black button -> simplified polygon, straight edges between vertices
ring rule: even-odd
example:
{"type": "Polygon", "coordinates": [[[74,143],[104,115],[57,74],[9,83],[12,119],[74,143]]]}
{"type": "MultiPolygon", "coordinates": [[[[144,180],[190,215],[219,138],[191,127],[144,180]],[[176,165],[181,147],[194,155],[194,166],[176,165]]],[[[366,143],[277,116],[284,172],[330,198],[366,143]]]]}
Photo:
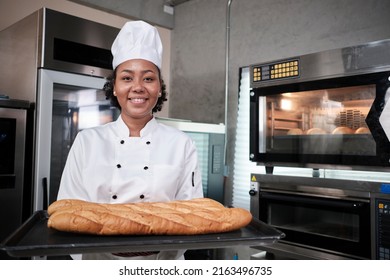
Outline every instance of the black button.
{"type": "Polygon", "coordinates": [[[113,199],[117,199],[117,195],[113,195],[112,197],[113,199]]]}
{"type": "Polygon", "coordinates": [[[144,170],[148,170],[148,166],[146,166],[145,165],[144,170]]]}
{"type": "Polygon", "coordinates": [[[126,141],[122,140],[120,142],[121,144],[125,144],[123,143],[126,141]]]}
{"type": "Polygon", "coordinates": [[[121,168],[121,165],[119,164],[117,164],[117,168],[121,168]]]}
{"type": "Polygon", "coordinates": [[[139,196],[141,197],[139,198],[144,199],[145,196],[143,194],[139,196]]]}
{"type": "Polygon", "coordinates": [[[152,143],[149,141],[146,142],[147,146],[148,145],[152,143]]]}

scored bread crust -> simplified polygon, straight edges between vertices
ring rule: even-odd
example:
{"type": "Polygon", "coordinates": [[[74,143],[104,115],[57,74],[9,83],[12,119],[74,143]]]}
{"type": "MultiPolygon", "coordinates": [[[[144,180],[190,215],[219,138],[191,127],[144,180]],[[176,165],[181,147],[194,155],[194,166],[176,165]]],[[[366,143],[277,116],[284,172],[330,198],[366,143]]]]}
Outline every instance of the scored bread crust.
{"type": "Polygon", "coordinates": [[[153,202],[118,204],[107,204],[88,202],[80,200],[65,199],[56,201],[49,206],[48,211],[49,216],[48,223],[48,227],[61,231],[101,235],[190,235],[214,233],[232,231],[246,226],[252,221],[252,216],[250,212],[241,208],[227,208],[218,202],[208,198],[200,198],[189,200],[180,200],[168,202],[153,202]]]}

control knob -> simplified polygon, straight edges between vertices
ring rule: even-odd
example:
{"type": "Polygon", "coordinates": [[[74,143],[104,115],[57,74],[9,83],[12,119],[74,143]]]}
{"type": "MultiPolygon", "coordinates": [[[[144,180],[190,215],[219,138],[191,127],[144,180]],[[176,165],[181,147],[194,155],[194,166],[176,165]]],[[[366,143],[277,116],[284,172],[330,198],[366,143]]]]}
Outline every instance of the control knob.
{"type": "Polygon", "coordinates": [[[250,197],[251,196],[255,196],[257,194],[257,190],[253,189],[252,188],[249,192],[250,197]]]}

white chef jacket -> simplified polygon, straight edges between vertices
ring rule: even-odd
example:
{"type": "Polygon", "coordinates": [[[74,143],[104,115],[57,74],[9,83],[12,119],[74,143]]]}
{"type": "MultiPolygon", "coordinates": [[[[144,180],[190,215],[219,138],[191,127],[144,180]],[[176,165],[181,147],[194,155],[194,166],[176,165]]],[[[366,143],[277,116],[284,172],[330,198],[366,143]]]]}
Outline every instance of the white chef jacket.
{"type": "MultiPolygon", "coordinates": [[[[58,199],[68,199],[75,198],[93,202],[104,203],[165,202],[175,200],[184,200],[203,197],[201,174],[198,164],[196,148],[191,138],[180,130],[158,123],[153,117],[140,132],[140,137],[129,137],[129,129],[120,116],[116,121],[100,126],[84,130],[78,133],[72,146],[63,172],[58,195],[58,199]]],[[[180,256],[184,251],[180,251],[175,258],[180,256]]]]}

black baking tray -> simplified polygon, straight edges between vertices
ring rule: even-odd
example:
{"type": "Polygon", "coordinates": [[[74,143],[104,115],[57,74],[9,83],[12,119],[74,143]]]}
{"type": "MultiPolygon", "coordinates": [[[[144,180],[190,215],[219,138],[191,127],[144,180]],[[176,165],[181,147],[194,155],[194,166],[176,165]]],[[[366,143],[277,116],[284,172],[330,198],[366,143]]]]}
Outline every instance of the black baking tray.
{"type": "Polygon", "coordinates": [[[62,232],[51,229],[47,227],[48,214],[46,210],[41,210],[34,213],[27,221],[2,243],[0,249],[6,251],[11,257],[52,256],[59,256],[63,255],[84,253],[121,252],[156,251],[186,249],[194,249],[221,248],[240,245],[251,246],[270,244],[284,237],[284,233],[277,230],[254,218],[248,226],[235,231],[215,234],[195,235],[179,235],[175,236],[169,235],[137,235],[115,236],[103,236],[62,232]]]}

